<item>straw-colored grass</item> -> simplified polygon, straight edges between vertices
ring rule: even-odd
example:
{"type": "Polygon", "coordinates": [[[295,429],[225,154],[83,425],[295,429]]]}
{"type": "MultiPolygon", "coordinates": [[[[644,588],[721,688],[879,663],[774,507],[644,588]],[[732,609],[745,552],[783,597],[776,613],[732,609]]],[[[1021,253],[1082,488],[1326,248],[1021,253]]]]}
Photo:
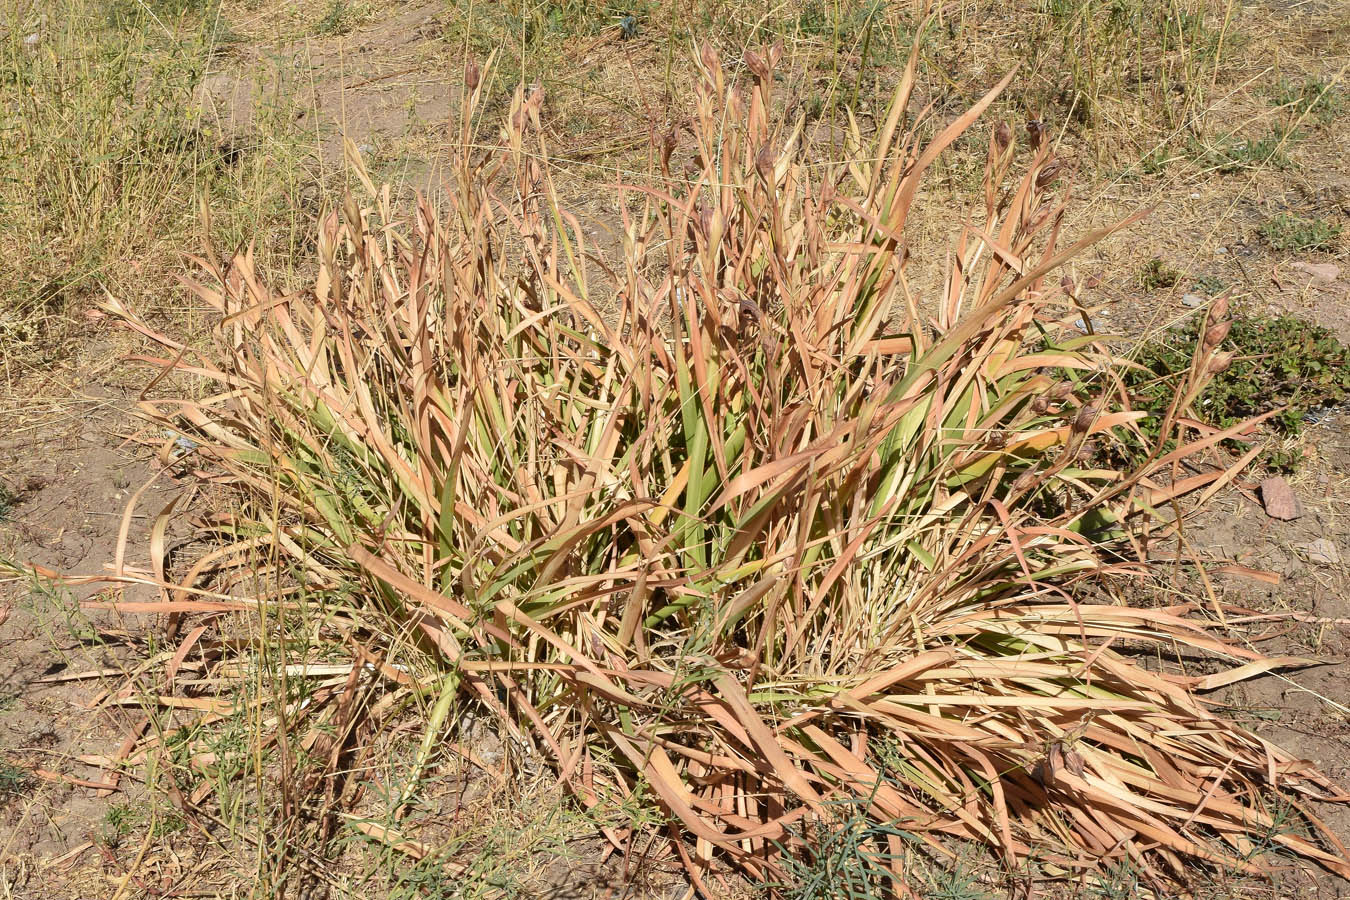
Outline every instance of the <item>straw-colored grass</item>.
{"type": "MultiPolygon", "coordinates": [[[[1079,317],[1073,284],[1049,275],[1101,233],[1060,248],[1063,170],[1040,133],[1024,148],[1006,125],[992,131],[980,220],[952,216],[953,249],[942,295],[915,297],[906,278],[905,222],[924,172],[1009,81],[945,126],[909,109],[913,59],[873,143],[854,132],[846,163],[810,168],[797,155],[798,130],[771,120],[776,49],[744,58],[751,80],[733,86],[715,53],[704,50],[694,120],[655,146],[652,183],[623,187],[622,258],[602,260],[556,197],[539,122],[542,94],[518,90],[498,142],[476,115],[484,78],[468,70],[452,210],[422,205],[403,223],[350,152],[367,200],[350,197],[320,223],[318,278],[296,294],[275,293],[246,251],[224,267],[205,257],[197,293],[220,314],[216,348],[201,355],[159,333],[114,300],[108,308],[170,349],[156,392],[187,374],[208,384],[205,396],[147,400],[146,415],[188,438],[186,464],[239,489],[243,513],[216,526],[239,543],[211,555],[150,609],[185,616],[221,609],[202,581],[250,561],[250,581],[326,597],[315,635],[358,656],[331,703],[284,704],[275,731],[336,765],[351,724],[362,663],[379,673],[390,699],[441,686],[411,784],[461,707],[486,709],[517,752],[538,752],[620,851],[654,828],[706,897],[726,867],[780,882],[811,858],[842,800],[875,824],[873,855],[904,895],[908,854],[952,858],[955,838],[980,843],[1036,878],[1075,879],[1129,861],[1143,877],[1167,882],[1193,862],[1258,874],[1269,842],[1348,875],[1345,849],[1300,805],[1303,832],[1280,828],[1275,805],[1340,795],[1320,773],[1209,710],[1197,694],[1282,664],[1223,639],[1201,608],[1137,609],[1111,599],[1116,585],[1144,575],[1146,542],[1169,532],[1181,495],[1218,491],[1256,451],[1230,466],[1179,464],[1241,431],[1199,432],[1182,415],[1215,368],[1226,322],[1219,303],[1151,456],[1132,471],[1093,469],[1091,443],[1115,440],[1135,424],[1107,347],[1058,324],[1079,317]],[[1238,666],[1198,677],[1143,663],[1181,647],[1238,666]],[[646,805],[654,817],[606,818],[621,805],[646,805]]],[[[204,631],[192,628],[174,660],[179,664],[204,631]]],[[[213,666],[228,663],[228,641],[206,653],[213,666]]]]}

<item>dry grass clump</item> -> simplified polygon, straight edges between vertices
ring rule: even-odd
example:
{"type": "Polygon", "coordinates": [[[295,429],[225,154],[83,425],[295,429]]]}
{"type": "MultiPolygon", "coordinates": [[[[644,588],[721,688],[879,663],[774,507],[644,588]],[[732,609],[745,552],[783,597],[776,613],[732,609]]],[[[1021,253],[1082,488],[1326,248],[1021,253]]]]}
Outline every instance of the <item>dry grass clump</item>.
{"type": "MultiPolygon", "coordinates": [[[[1148,878],[1181,879],[1189,860],[1256,874],[1259,848],[1275,845],[1349,875],[1344,848],[1305,809],[1303,833],[1280,829],[1275,804],[1340,795],[1320,773],[1207,709],[1195,694],[1280,665],[1221,638],[1191,606],[1141,610],[1106,599],[1116,582],[1143,574],[1142,542],[1169,530],[1162,506],[1183,493],[1220,487],[1236,470],[1177,463],[1239,432],[1186,433],[1176,419],[1216,367],[1214,344],[1203,345],[1156,442],[1181,441],[1129,471],[1091,469],[1088,445],[1125,433],[1144,414],[1128,410],[1113,357],[1092,336],[1063,338],[1074,286],[1047,283],[1047,275],[1101,234],[1059,249],[1063,169],[1038,131],[1021,177],[1004,186],[1018,149],[1006,124],[991,133],[982,222],[959,223],[942,296],[914,297],[906,278],[905,222],[926,167],[985,110],[1009,78],[925,145],[926,114],[909,112],[913,58],[874,143],[854,132],[847,164],[808,168],[796,154],[799,133],[769,119],[777,50],[745,56],[752,83],[729,85],[719,58],[704,50],[694,119],[658,143],[652,185],[623,187],[622,258],[600,260],[576,218],[558,206],[539,124],[541,93],[518,90],[497,146],[477,137],[481,76],[470,66],[449,215],[422,204],[405,224],[352,158],[375,206],[350,197],[320,223],[318,279],[294,295],[272,292],[247,251],[222,268],[209,256],[197,293],[221,315],[216,347],[199,355],[112,308],[174,351],[166,369],[204,379],[208,396],[148,400],[146,414],[183,435],[204,471],[242,491],[244,513],[218,527],[235,538],[170,591],[174,615],[193,614],[198,577],[263,554],[262,582],[279,572],[328,597],[318,636],[371,664],[393,691],[408,691],[433,662],[446,686],[416,766],[425,766],[457,704],[488,710],[518,752],[539,752],[620,850],[655,828],[704,894],[725,865],[773,882],[797,870],[842,800],[878,824],[872,849],[903,894],[909,854],[952,859],[952,837],[988,845],[1013,869],[1072,879],[1128,861],[1148,878]],[[1178,646],[1242,664],[1201,678],[1142,663],[1178,646]],[[611,812],[634,804],[657,811],[655,827],[611,812]]],[[[324,703],[285,705],[276,734],[316,729],[324,703]]],[[[350,726],[317,744],[337,759],[350,726]]]]}
{"type": "Polygon", "coordinates": [[[303,214],[297,203],[302,136],[290,132],[288,110],[269,111],[255,144],[266,144],[265,154],[220,134],[201,103],[203,84],[223,48],[219,22],[207,4],[186,0],[149,4],[137,1],[53,0],[43,3],[0,0],[0,227],[0,377],[18,383],[26,370],[44,371],[38,361],[62,358],[74,345],[86,306],[106,289],[161,314],[177,315],[178,307],[164,291],[184,245],[195,245],[200,224],[192,198],[207,195],[218,210],[214,238],[229,244],[256,230],[268,233],[267,257],[282,265],[303,214]]]}

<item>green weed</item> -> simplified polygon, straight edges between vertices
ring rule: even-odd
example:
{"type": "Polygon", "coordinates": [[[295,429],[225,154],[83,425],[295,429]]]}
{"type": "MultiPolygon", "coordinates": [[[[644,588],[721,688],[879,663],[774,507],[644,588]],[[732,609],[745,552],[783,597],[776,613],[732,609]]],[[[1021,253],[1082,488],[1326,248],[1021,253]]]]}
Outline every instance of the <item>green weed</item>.
{"type": "Polygon", "coordinates": [[[891,824],[873,821],[861,804],[848,802],[833,805],[834,818],[828,818],[810,831],[798,835],[809,850],[804,858],[785,857],[786,880],[778,886],[787,900],[868,900],[905,894],[897,888],[904,884],[902,858],[891,850],[892,838],[906,844],[915,840],[914,836],[891,824]]]}
{"type": "Polygon", "coordinates": [[[1175,153],[1166,146],[1160,146],[1146,153],[1140,160],[1138,164],[1138,171],[1146,175],[1154,175],[1163,172],[1177,158],[1175,153]]]}
{"type": "Polygon", "coordinates": [[[7,798],[27,794],[34,786],[34,778],[28,771],[0,758],[0,803],[7,798]]]}
{"type": "Polygon", "coordinates": [[[1228,281],[1213,275],[1203,274],[1194,277],[1191,284],[1192,289],[1207,296],[1216,296],[1228,287],[1228,281]]]}
{"type": "Polygon", "coordinates": [[[1249,139],[1230,134],[1221,134],[1211,141],[1205,141],[1195,138],[1190,139],[1188,147],[1191,156],[1202,169],[1216,171],[1221,174],[1231,174],[1267,166],[1277,169],[1289,169],[1293,164],[1287,153],[1288,146],[1301,138],[1295,133],[1275,131],[1262,137],[1249,139]]]}
{"type": "Polygon", "coordinates": [[[1261,227],[1260,232],[1272,248],[1279,251],[1294,251],[1331,250],[1339,238],[1342,230],[1341,226],[1332,224],[1320,219],[1307,219],[1282,213],[1266,221],[1261,227]]]}
{"type": "Polygon", "coordinates": [[[1145,290],[1152,291],[1171,287],[1177,284],[1182,276],[1180,271],[1168,265],[1158,256],[1149,260],[1143,267],[1138,276],[1139,285],[1145,290]]]}
{"type": "Polygon", "coordinates": [[[1272,98],[1274,104],[1287,110],[1292,121],[1310,121],[1326,127],[1344,111],[1344,97],[1339,85],[1313,77],[1309,77],[1300,82],[1283,79],[1277,85],[1272,98]]]}
{"type": "Polygon", "coordinates": [[[119,802],[111,805],[105,810],[103,818],[103,836],[109,843],[115,845],[138,830],[148,827],[152,836],[162,838],[181,832],[186,828],[186,822],[181,815],[171,810],[166,812],[146,803],[119,802]]]}
{"type": "MultiPolygon", "coordinates": [[[[1207,423],[1222,429],[1276,408],[1285,407],[1268,421],[1268,426],[1280,436],[1295,437],[1301,433],[1308,413],[1345,403],[1350,397],[1350,348],[1340,342],[1331,330],[1290,315],[1237,317],[1221,348],[1232,355],[1232,363],[1212,380],[1195,402],[1195,410],[1207,423]]],[[[1129,372],[1125,380],[1138,408],[1162,415],[1175,397],[1178,376],[1192,364],[1192,350],[1199,335],[1201,317],[1193,317],[1184,325],[1166,332],[1160,339],[1147,345],[1138,360],[1143,370],[1129,372]]],[[[1271,449],[1264,460],[1274,468],[1290,468],[1300,460],[1296,451],[1271,449]]],[[[1158,437],[1145,421],[1143,430],[1150,443],[1158,437]]],[[[1135,453],[1144,448],[1136,444],[1135,453]]]]}
{"type": "Polygon", "coordinates": [[[1106,869],[1101,876],[1092,880],[1090,887],[1092,895],[1108,900],[1134,900],[1139,897],[1141,887],[1138,867],[1127,860],[1122,861],[1106,869]]]}
{"type": "Polygon", "coordinates": [[[331,0],[323,18],[314,26],[315,33],[321,35],[341,35],[346,34],[368,21],[372,15],[372,10],[369,4],[358,0],[331,0]]]}
{"type": "Polygon", "coordinates": [[[104,836],[115,842],[131,834],[138,820],[138,811],[129,803],[116,803],[109,806],[103,816],[104,836]]]}

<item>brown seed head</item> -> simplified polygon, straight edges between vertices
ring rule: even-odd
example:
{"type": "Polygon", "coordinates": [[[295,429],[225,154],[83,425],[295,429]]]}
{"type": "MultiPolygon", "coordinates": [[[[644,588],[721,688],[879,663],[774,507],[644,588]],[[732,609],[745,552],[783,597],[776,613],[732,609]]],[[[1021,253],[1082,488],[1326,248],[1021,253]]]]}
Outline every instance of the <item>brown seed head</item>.
{"type": "Polygon", "coordinates": [[[705,42],[702,46],[700,53],[701,61],[710,74],[718,71],[721,67],[720,59],[717,53],[709,43],[705,42]]]}
{"type": "Polygon", "coordinates": [[[1038,475],[1033,471],[1027,471],[1020,475],[1013,483],[1010,490],[1011,495],[1018,495],[1028,490],[1035,485],[1038,475]]]}
{"type": "Polygon", "coordinates": [[[1211,302],[1208,314],[1208,320],[1210,324],[1214,324],[1224,319],[1228,311],[1229,305],[1229,297],[1225,294],[1216,298],[1211,302]]]}
{"type": "Polygon", "coordinates": [[[677,135],[674,126],[662,136],[661,145],[661,158],[663,166],[668,166],[670,158],[677,145],[677,135]]]}
{"type": "Polygon", "coordinates": [[[1231,327],[1231,321],[1221,321],[1209,327],[1205,333],[1203,346],[1207,350],[1211,350],[1219,346],[1228,334],[1231,327]]]}
{"type": "Polygon", "coordinates": [[[765,181],[772,183],[773,179],[775,156],[770,145],[765,143],[760,149],[757,154],[755,163],[757,171],[765,181]]]}
{"type": "Polygon", "coordinates": [[[471,57],[466,61],[464,75],[464,81],[467,88],[471,91],[475,90],[478,86],[480,82],[480,71],[478,65],[474,59],[471,57]]]}
{"type": "Polygon", "coordinates": [[[768,50],[768,63],[771,68],[775,68],[782,57],[784,50],[784,45],[782,40],[780,39],[768,50]]]}
{"type": "Polygon", "coordinates": [[[1096,419],[1099,411],[1096,404],[1087,404],[1081,408],[1075,417],[1072,426],[1072,430],[1078,434],[1086,433],[1096,419]]]}
{"type": "Polygon", "coordinates": [[[1006,121],[999,122],[994,132],[994,142],[999,152],[1003,151],[1012,143],[1013,137],[1012,129],[1006,121]]]}
{"type": "Polygon", "coordinates": [[[1063,166],[1058,160],[1051,160],[1048,164],[1044,166],[1038,174],[1035,181],[1035,185],[1038,190],[1043,190],[1055,182],[1062,172],[1063,166]]]}
{"type": "Polygon", "coordinates": [[[713,212],[710,207],[701,205],[697,213],[700,227],[704,235],[711,235],[713,220],[713,212]]]}
{"type": "Polygon", "coordinates": [[[1031,120],[1026,123],[1026,128],[1029,140],[1033,149],[1039,150],[1044,143],[1046,135],[1046,130],[1043,122],[1039,120],[1031,120]]]}
{"type": "Polygon", "coordinates": [[[742,119],[744,111],[744,97],[743,93],[739,87],[734,87],[731,91],[729,95],[726,108],[728,117],[733,121],[742,119]]]}
{"type": "Polygon", "coordinates": [[[1028,227],[1037,228],[1045,222],[1056,208],[1056,204],[1049,199],[1039,205],[1033,213],[1028,223],[1028,227]]]}
{"type": "Polygon", "coordinates": [[[1218,374],[1228,369],[1231,365],[1235,356],[1234,352],[1230,351],[1226,351],[1217,353],[1212,357],[1207,367],[1207,371],[1211,374],[1218,374]]]}
{"type": "Polygon", "coordinates": [[[764,82],[769,80],[771,73],[768,63],[759,54],[752,50],[746,49],[744,56],[744,61],[746,65],[759,81],[764,82]]]}

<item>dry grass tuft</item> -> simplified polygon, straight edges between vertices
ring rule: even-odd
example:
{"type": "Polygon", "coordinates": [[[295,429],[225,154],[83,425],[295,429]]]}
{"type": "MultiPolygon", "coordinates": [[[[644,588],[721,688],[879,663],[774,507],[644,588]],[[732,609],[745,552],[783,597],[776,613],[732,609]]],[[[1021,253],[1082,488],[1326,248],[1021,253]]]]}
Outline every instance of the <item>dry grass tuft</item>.
{"type": "MultiPolygon", "coordinates": [[[[323,599],[313,635],[349,672],[324,681],[323,699],[281,705],[268,745],[288,772],[299,744],[321,773],[287,804],[288,816],[336,807],[343,791],[322,773],[348,769],[361,715],[382,715],[409,693],[437,692],[413,782],[461,708],[488,710],[517,753],[540,753],[619,850],[659,833],[705,896],[726,867],[781,882],[827,843],[818,837],[845,801],[875,824],[868,850],[904,895],[910,856],[954,859],[951,837],[990,846],[1008,867],[1066,880],[1129,863],[1158,884],[1181,878],[1189,861],[1260,874],[1265,841],[1348,875],[1345,848],[1301,805],[1305,834],[1280,828],[1275,803],[1342,796],[1319,772],[1208,710],[1196,694],[1298,660],[1266,659],[1224,638],[1191,606],[1142,610],[1104,599],[1116,582],[1144,575],[1143,545],[1170,528],[1162,507],[1183,494],[1218,490],[1247,460],[1182,476],[1178,463],[1242,430],[1197,435],[1177,421],[1213,371],[1217,341],[1204,341],[1158,439],[1180,442],[1128,471],[1089,469],[1090,445],[1126,433],[1136,420],[1115,377],[1121,365],[1092,335],[1067,337],[1059,322],[1078,317],[1073,284],[1045,279],[1102,232],[1060,249],[1062,166],[1038,132],[1023,177],[1007,182],[1016,151],[1010,128],[996,128],[987,152],[984,222],[959,226],[942,295],[915,298],[906,277],[905,223],[925,169],[987,108],[1011,76],[945,128],[909,111],[913,58],[873,143],[853,129],[847,162],[815,169],[798,157],[799,130],[770,119],[777,49],[745,55],[750,84],[729,84],[715,52],[704,50],[694,118],[655,146],[652,185],[625,187],[620,264],[594,256],[577,221],[558,203],[540,130],[541,93],[518,91],[496,146],[478,136],[482,73],[468,71],[452,210],[443,216],[425,202],[403,223],[351,154],[372,206],[351,197],[321,221],[316,281],[293,295],[273,292],[247,251],[223,268],[207,257],[196,292],[220,314],[217,346],[199,357],[114,302],[108,308],[171,350],[161,376],[190,375],[209,384],[207,397],[147,400],[145,414],[187,437],[184,464],[239,488],[244,512],[216,527],[233,540],[143,609],[182,617],[226,609],[200,592],[232,571],[281,586],[263,603],[284,609],[298,588],[323,599]],[[1142,664],[1178,646],[1239,665],[1199,678],[1142,664]],[[613,818],[605,812],[637,805],[657,815],[613,818]]],[[[224,641],[200,652],[216,672],[237,648],[224,641]]],[[[174,658],[180,664],[204,631],[194,627],[174,658]]],[[[1218,303],[1207,334],[1227,327],[1218,303]]]]}

